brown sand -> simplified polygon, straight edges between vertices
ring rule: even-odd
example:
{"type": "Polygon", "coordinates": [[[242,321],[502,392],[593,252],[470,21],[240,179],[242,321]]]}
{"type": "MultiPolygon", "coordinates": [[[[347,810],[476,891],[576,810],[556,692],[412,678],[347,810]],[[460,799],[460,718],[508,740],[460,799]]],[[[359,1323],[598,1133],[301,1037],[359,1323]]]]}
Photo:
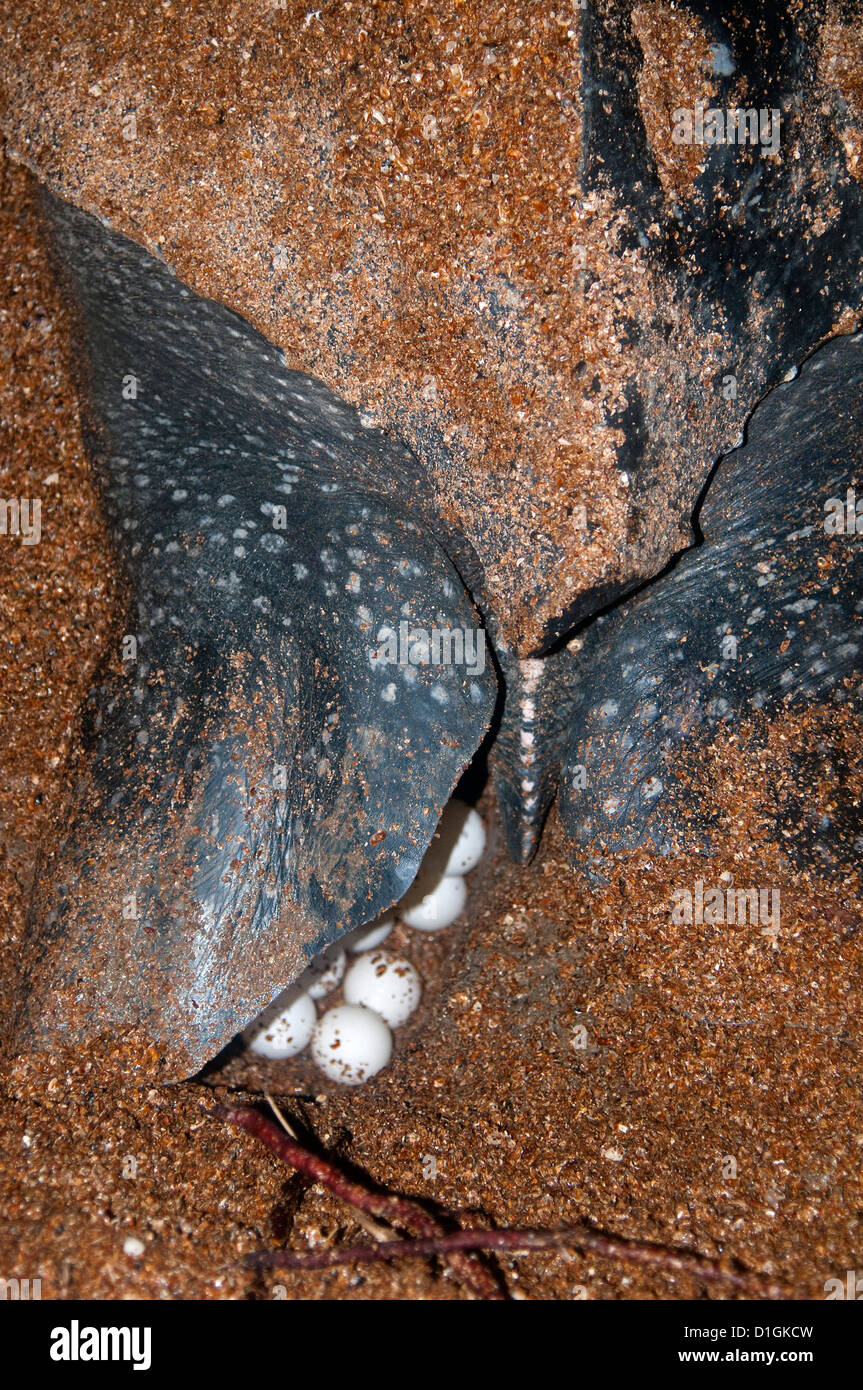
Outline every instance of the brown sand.
{"type": "MultiPolygon", "coordinates": [[[[34,166],[52,187],[165,258],[199,293],[227,302],[283,349],[289,363],[320,378],[410,445],[427,468],[440,511],[466,538],[506,640],[526,655],[541,641],[547,625],[588,592],[655,573],[689,537],[688,517],[710,465],[733,443],[751,406],[777,372],[767,305],[752,300],[748,348],[736,354],[737,398],[726,401],[719,389],[729,342],[721,311],[708,330],[691,293],[681,293],[628,237],[628,215],[609,193],[584,186],[579,5],[489,0],[414,0],[406,7],[334,0],[313,11],[304,1],[124,0],[88,5],[0,1],[5,51],[0,83],[0,120],[14,157],[34,166]],[[643,403],[650,456],[631,479],[620,462],[627,391],[643,403]]],[[[669,111],[683,99],[711,96],[707,40],[696,18],[684,24],[664,3],[642,3],[633,12],[633,34],[645,60],[638,86],[641,114],[667,196],[692,198],[700,151],[668,142],[669,111]]],[[[859,137],[854,32],[837,21],[826,28],[821,87],[802,94],[794,130],[805,241],[819,237],[840,215],[836,194],[817,149],[824,123],[837,123],[850,160],[859,137]]],[[[737,213],[723,192],[704,216],[717,225],[737,213]]],[[[834,331],[850,327],[860,303],[837,313],[834,331]]],[[[596,0],[591,7],[614,16],[615,0],[596,0]]]]}
{"type": "MultiPolygon", "coordinates": [[[[305,1298],[463,1297],[463,1289],[428,1262],[262,1278],[237,1267],[242,1252],[282,1244],[297,1248],[365,1238],[349,1214],[317,1187],[309,1188],[250,1140],[206,1115],[214,1087],[244,1096],[266,1084],[316,1142],[383,1185],[506,1225],[588,1221],[605,1230],[740,1262],[819,1298],[826,1279],[859,1263],[863,1198],[863,1104],[859,1083],[863,979],[863,914],[856,882],[824,889],[813,877],[790,875],[773,843],[789,748],[811,736],[804,724],[777,724],[766,744],[736,733],[702,772],[702,792],[727,809],[726,845],[713,862],[654,862],[610,856],[610,886],[597,894],[571,870],[554,816],[537,862],[519,870],[505,860],[491,806],[492,853],[472,878],[466,921],[435,939],[399,936],[425,979],[424,1007],[399,1035],[394,1063],[382,1076],[355,1092],[323,1084],[306,1063],[258,1066],[235,1060],[202,1083],[159,1088],[105,1082],[97,1057],[22,1061],[0,1078],[0,1275],[43,1279],[43,1297],[305,1298]],[[669,906],[672,888],[725,872],[740,886],[771,884],[782,888],[782,927],[776,937],[751,926],[673,926],[669,906]],[[141,1258],[123,1252],[131,1234],[146,1244],[141,1258]]],[[[26,178],[4,164],[2,321],[3,495],[45,498],[42,543],[29,549],[5,537],[0,545],[3,614],[0,694],[3,813],[0,942],[3,982],[8,982],[38,845],[48,831],[79,700],[110,630],[114,581],[81,444],[68,370],[65,323],[35,234],[26,178]]],[[[533,1298],[640,1298],[706,1296],[698,1281],[556,1252],[500,1260],[510,1292],[533,1298]]],[[[859,781],[859,736],[845,725],[835,732],[859,781]]]]}

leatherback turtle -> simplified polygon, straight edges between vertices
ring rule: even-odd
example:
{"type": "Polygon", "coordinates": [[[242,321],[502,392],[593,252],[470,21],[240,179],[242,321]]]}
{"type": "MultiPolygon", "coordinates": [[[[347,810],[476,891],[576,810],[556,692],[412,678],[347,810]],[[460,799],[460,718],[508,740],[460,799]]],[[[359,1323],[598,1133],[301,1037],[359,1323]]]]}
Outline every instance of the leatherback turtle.
{"type": "MultiPolygon", "coordinates": [[[[619,568],[562,594],[557,563],[570,574],[592,525],[522,555],[504,586],[485,534],[501,488],[493,478],[473,524],[441,505],[431,468],[442,432],[375,427],[325,381],[289,366],[283,353],[232,310],[198,294],[165,263],[91,214],[46,191],[46,216],[78,322],[86,432],[128,593],[120,633],[86,708],[64,835],[41,864],[25,944],[16,1046],[46,1046],[114,1031],[139,1030],[177,1076],[203,1065],[326,944],[398,901],[415,876],[448,795],[481,745],[488,750],[510,853],[529,860],[555,794],[577,859],[599,875],[613,848],[677,849],[686,788],[668,773],[677,749],[709,741],[719,723],[801,702],[851,703],[860,697],[860,558],[853,487],[863,403],[863,349],[859,335],[863,200],[837,126],[806,124],[792,159],[713,139],[680,187],[659,144],[649,66],[651,35],[639,7],[592,8],[581,22],[581,196],[601,195],[617,208],[615,255],[644,258],[655,288],[647,300],[634,291],[620,337],[634,366],[611,416],[631,549],[619,568]],[[832,209],[818,226],[800,190],[813,171],[827,171],[832,209]],[[705,348],[697,360],[674,360],[673,334],[683,315],[705,348]],[[852,518],[841,537],[823,524],[838,496],[852,518]],[[733,452],[719,444],[766,394],[733,452]],[[650,373],[654,350],[674,374],[650,373]]],[[[766,60],[744,21],[692,6],[710,36],[718,118],[742,89],[766,139],[803,97],[820,31],[776,22],[766,60]]],[[[826,859],[857,853],[852,812],[822,828],[826,859]]],[[[711,812],[688,805],[684,850],[710,846],[711,812]]],[[[520,538],[524,521],[511,510],[496,522],[520,538]]]]}

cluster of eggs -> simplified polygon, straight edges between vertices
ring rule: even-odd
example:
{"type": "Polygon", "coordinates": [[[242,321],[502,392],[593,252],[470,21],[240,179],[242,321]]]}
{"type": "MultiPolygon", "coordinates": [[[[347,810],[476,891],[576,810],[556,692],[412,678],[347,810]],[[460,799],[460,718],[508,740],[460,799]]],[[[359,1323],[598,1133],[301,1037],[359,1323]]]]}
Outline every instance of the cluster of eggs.
{"type": "Polygon", "coordinates": [[[421,998],[421,978],[412,963],[380,949],[397,920],[423,932],[436,932],[455,922],[467,900],[464,876],[480,862],[487,838],[482,820],[475,810],[455,800],[449,802],[414,884],[399,904],[372,924],[357,929],[314,959],[296,983],[287,989],[244,1031],[243,1040],[252,1051],[271,1060],[295,1057],[309,1045],[313,1061],[332,1080],[349,1085],[360,1085],[387,1065],[393,1052],[392,1030],[410,1018],[421,998]],[[316,1005],[341,985],[344,1002],[318,1015],[316,1005]],[[348,966],[348,952],[357,957],[348,966]]]}

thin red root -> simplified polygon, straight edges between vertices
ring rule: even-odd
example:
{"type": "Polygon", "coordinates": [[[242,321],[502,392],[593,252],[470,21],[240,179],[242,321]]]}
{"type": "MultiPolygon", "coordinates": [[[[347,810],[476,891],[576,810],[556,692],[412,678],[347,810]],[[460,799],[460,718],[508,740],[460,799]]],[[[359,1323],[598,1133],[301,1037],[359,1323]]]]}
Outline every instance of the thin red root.
{"type": "MultiPolygon", "coordinates": [[[[416,1232],[425,1239],[441,1238],[447,1234],[444,1227],[419,1204],[400,1195],[376,1193],[349,1178],[329,1161],[310,1152],[278,1128],[260,1112],[247,1107],[229,1107],[216,1105],[212,1113],[251,1134],[291,1167],[325,1186],[342,1200],[371,1216],[416,1232]]],[[[463,1252],[456,1247],[450,1254],[449,1263],[453,1271],[482,1299],[499,1300],[505,1297],[491,1273],[474,1254],[463,1252]]]]}
{"type": "Polygon", "coordinates": [[[701,1257],[673,1251],[665,1247],[613,1238],[579,1227],[566,1227],[553,1230],[465,1230],[440,1236],[304,1252],[281,1251],[259,1252],[245,1257],[245,1264],[258,1269],[320,1269],[348,1264],[447,1254],[457,1250],[496,1250],[516,1254],[540,1250],[576,1247],[600,1257],[660,1268],[666,1272],[685,1274],[709,1284],[723,1284],[751,1295],[777,1299],[788,1297],[787,1291],[756,1276],[726,1270],[701,1257]]]}
{"type": "Polygon", "coordinates": [[[231,1108],[218,1105],[212,1113],[249,1132],[285,1162],[326,1187],[345,1202],[368,1215],[420,1233],[415,1238],[303,1252],[267,1251],[247,1255],[244,1263],[258,1269],[320,1269],[349,1264],[427,1256],[442,1256],[479,1297],[487,1299],[505,1298],[488,1269],[469,1251],[494,1250],[512,1253],[573,1247],[600,1257],[686,1275],[705,1283],[733,1288],[751,1297],[782,1299],[792,1296],[787,1290],[759,1276],[727,1270],[704,1257],[645,1242],[632,1241],[576,1226],[547,1230],[462,1230],[450,1233],[420,1205],[400,1195],[375,1193],[350,1179],[331,1162],[306,1150],[256,1110],[244,1107],[231,1108]]]}

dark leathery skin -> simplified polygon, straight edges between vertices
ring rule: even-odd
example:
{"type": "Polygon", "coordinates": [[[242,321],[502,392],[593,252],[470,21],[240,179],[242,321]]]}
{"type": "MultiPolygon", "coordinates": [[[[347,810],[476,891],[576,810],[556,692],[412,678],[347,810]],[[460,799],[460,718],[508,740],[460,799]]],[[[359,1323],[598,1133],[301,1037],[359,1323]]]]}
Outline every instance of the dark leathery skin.
{"type": "Polygon", "coordinates": [[[317,382],[282,368],[278,351],[229,311],[194,295],[160,263],[79,210],[50,200],[59,258],[80,311],[89,442],[101,481],[107,523],[129,586],[123,635],[138,644],[133,660],[111,651],[103,680],[90,696],[63,840],[41,865],[25,943],[19,1044],[69,1041],[135,1024],[166,1054],[176,1074],[198,1068],[301,970],[308,956],[401,898],[417,871],[447,798],[488,728],[496,690],[493,666],[385,664],[378,659],[378,631],[386,626],[479,628],[479,618],[453,566],[422,521],[422,478],[409,452],[362,425],[357,415],[317,382]]]}

